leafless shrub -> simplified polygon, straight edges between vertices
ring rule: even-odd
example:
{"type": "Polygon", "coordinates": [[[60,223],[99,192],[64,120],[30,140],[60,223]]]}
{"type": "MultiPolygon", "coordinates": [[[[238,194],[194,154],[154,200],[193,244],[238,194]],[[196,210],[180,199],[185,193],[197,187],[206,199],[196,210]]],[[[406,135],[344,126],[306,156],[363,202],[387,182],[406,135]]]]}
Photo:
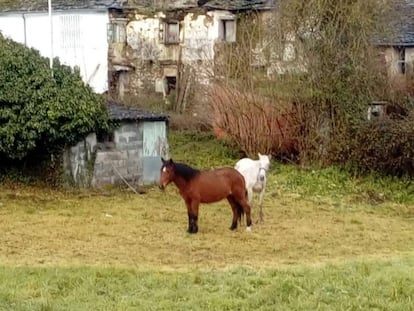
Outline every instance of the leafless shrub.
{"type": "Polygon", "coordinates": [[[282,157],[291,156],[296,153],[297,149],[295,138],[292,114],[292,105],[287,103],[278,102],[274,102],[254,94],[244,91],[237,90],[233,87],[216,84],[209,88],[209,98],[213,113],[213,127],[217,136],[221,137],[225,137],[229,139],[248,155],[253,155],[258,152],[265,153],[270,153],[282,157]]]}

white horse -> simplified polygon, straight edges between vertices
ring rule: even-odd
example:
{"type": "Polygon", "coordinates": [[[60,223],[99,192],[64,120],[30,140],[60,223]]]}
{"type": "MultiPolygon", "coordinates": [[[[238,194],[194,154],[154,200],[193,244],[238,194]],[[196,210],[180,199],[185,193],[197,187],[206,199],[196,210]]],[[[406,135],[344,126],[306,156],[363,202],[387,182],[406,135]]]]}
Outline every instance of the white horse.
{"type": "Polygon", "coordinates": [[[243,176],[245,180],[246,187],[247,193],[247,198],[250,206],[252,206],[253,200],[253,194],[254,192],[259,194],[259,213],[260,221],[263,221],[263,217],[262,206],[264,193],[265,191],[267,178],[266,177],[266,173],[270,166],[270,162],[271,156],[258,153],[259,160],[253,160],[249,158],[244,158],[238,161],[235,166],[235,169],[239,171],[243,176]]]}

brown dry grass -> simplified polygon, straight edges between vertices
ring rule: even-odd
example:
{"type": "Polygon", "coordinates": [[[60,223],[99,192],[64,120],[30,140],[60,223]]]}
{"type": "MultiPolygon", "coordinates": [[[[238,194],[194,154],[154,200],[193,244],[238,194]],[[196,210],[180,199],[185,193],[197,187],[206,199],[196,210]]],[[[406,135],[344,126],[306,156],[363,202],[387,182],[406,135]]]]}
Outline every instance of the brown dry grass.
{"type": "Polygon", "coordinates": [[[104,194],[87,192],[68,193],[37,188],[0,188],[0,263],[8,265],[108,265],[166,269],[221,268],[237,265],[261,267],[301,263],[309,264],[365,257],[395,256],[414,249],[414,232],[413,219],[392,211],[413,208],[393,203],[385,203],[374,207],[353,203],[303,198],[293,193],[277,194],[269,190],[265,198],[264,209],[266,218],[265,223],[256,225],[251,233],[244,231],[244,226],[233,232],[228,230],[231,220],[231,211],[225,202],[202,206],[200,211],[199,232],[196,236],[186,234],[187,217],[184,205],[175,188],[171,185],[164,193],[153,187],[146,194],[137,195],[121,191],[104,194]]]}

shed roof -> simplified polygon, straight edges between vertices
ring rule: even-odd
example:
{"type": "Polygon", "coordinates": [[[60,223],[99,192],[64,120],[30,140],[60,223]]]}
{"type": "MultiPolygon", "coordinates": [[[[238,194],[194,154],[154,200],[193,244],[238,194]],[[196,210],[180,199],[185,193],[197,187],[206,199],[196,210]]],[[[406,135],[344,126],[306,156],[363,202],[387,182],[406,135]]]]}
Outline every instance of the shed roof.
{"type": "Polygon", "coordinates": [[[410,46],[414,46],[414,0],[395,0],[390,11],[386,14],[384,22],[385,31],[378,33],[373,36],[372,43],[375,45],[410,46]]]}
{"type": "Polygon", "coordinates": [[[138,108],[130,107],[126,106],[110,101],[108,104],[108,111],[110,119],[116,121],[168,121],[169,117],[165,114],[145,111],[138,108]]]}
{"type": "MultiPolygon", "coordinates": [[[[112,6],[118,5],[119,0],[52,0],[52,9],[60,11],[63,10],[91,9],[106,9],[112,6]]],[[[48,0],[0,0],[0,12],[40,12],[48,10],[48,0]]]]}

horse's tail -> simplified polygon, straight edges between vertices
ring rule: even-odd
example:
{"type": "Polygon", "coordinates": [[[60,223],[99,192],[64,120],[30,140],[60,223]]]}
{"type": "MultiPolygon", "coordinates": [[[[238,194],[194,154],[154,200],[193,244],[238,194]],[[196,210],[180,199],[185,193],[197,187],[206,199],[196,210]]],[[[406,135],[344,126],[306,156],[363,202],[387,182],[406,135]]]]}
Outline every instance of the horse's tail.
{"type": "Polygon", "coordinates": [[[242,218],[244,214],[244,211],[242,205],[238,202],[236,202],[238,215],[239,217],[238,216],[239,224],[243,223],[242,222],[242,218]]]}

